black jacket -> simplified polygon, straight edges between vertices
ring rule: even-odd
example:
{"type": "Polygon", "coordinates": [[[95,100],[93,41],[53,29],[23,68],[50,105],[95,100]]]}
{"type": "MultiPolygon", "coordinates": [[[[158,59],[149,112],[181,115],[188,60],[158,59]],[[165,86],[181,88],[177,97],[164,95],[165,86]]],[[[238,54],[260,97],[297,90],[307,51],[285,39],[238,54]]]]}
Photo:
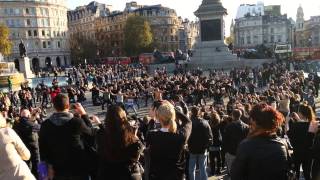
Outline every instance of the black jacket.
{"type": "Polygon", "coordinates": [[[40,125],[36,124],[28,119],[29,118],[20,118],[19,122],[15,123],[13,127],[13,128],[15,131],[19,136],[30,152],[31,154],[31,158],[37,161],[40,160],[39,149],[38,137],[38,133],[40,129],[40,125]]]}
{"type": "Polygon", "coordinates": [[[223,142],[221,130],[220,128],[221,128],[219,124],[218,126],[212,127],[210,125],[213,137],[213,141],[212,146],[217,147],[223,146],[222,145],[222,140],[223,142]]]}
{"type": "Polygon", "coordinates": [[[290,125],[288,133],[287,133],[290,140],[291,145],[293,146],[294,154],[300,157],[308,157],[305,155],[310,155],[311,150],[313,143],[313,142],[315,135],[316,134],[308,132],[309,127],[310,123],[308,122],[294,122],[290,124],[290,125]]]}
{"type": "Polygon", "coordinates": [[[209,147],[212,143],[213,137],[211,129],[209,123],[205,120],[197,117],[193,117],[192,120],[192,129],[190,137],[188,142],[188,146],[190,153],[195,154],[204,154],[205,152],[209,147]]]}
{"type": "Polygon", "coordinates": [[[284,142],[279,138],[275,136],[271,137],[256,137],[247,139],[243,141],[239,146],[237,153],[236,158],[233,163],[231,170],[231,179],[234,180],[286,180],[287,158],[287,151],[284,142]]]}
{"type": "Polygon", "coordinates": [[[71,113],[63,112],[59,113],[55,113],[47,120],[42,123],[40,131],[39,140],[41,160],[47,163],[52,165],[56,176],[78,176],[87,175],[90,164],[88,164],[88,155],[84,145],[83,140],[81,136],[86,135],[94,136],[96,134],[97,130],[93,128],[89,128],[85,123],[83,119],[87,119],[85,120],[88,121],[88,116],[83,116],[82,119],[74,117],[71,113]]]}
{"type": "Polygon", "coordinates": [[[186,159],[185,156],[185,145],[189,137],[191,132],[192,124],[190,120],[184,115],[176,110],[176,115],[177,119],[180,119],[182,123],[179,127],[177,133],[164,132],[157,130],[152,131],[148,133],[146,141],[148,149],[150,156],[150,167],[149,180],[184,180],[185,164],[186,159]]]}
{"type": "Polygon", "coordinates": [[[225,152],[230,154],[235,155],[237,151],[238,146],[242,140],[246,138],[249,132],[249,126],[241,121],[242,120],[238,120],[233,122],[232,122],[226,126],[225,131],[223,134],[224,135],[223,140],[223,144],[225,152]]]}
{"type": "Polygon", "coordinates": [[[127,180],[131,179],[131,174],[135,172],[136,171],[130,172],[129,169],[137,162],[138,162],[140,156],[143,150],[143,145],[140,140],[136,142],[127,146],[121,151],[121,155],[117,158],[113,156],[113,159],[109,159],[108,156],[107,152],[109,152],[112,147],[107,145],[106,140],[106,131],[105,129],[101,129],[98,134],[97,138],[98,144],[98,152],[99,156],[98,161],[99,162],[98,173],[97,179],[102,180],[108,179],[127,180]]]}

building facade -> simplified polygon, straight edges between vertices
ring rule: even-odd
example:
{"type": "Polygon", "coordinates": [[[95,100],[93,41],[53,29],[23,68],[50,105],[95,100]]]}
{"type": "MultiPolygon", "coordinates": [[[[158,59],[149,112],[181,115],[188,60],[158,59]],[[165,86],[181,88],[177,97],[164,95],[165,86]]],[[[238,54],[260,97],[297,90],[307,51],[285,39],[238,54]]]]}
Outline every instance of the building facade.
{"type": "Polygon", "coordinates": [[[199,22],[196,22],[190,21],[187,19],[186,19],[181,22],[181,27],[179,30],[179,49],[185,52],[187,52],[187,50],[192,50],[199,36],[199,22]]]}
{"type": "Polygon", "coordinates": [[[238,8],[237,12],[236,19],[239,19],[249,15],[252,16],[260,16],[264,15],[264,4],[263,2],[259,2],[256,4],[241,4],[238,8]]]}
{"type": "Polygon", "coordinates": [[[87,5],[78,7],[74,10],[69,10],[67,14],[70,37],[76,36],[80,36],[88,40],[92,40],[94,41],[96,40],[95,33],[96,28],[95,25],[95,20],[100,17],[106,17],[109,13],[110,15],[110,10],[111,6],[103,4],[94,1],[92,2],[91,2],[87,5]]]}
{"type": "Polygon", "coordinates": [[[142,16],[146,18],[149,22],[154,36],[153,36],[156,46],[155,48],[159,49],[161,51],[174,51],[179,48],[179,30],[180,26],[179,19],[175,11],[175,10],[160,5],[148,6],[139,5],[135,2],[126,3],[126,7],[124,11],[115,11],[110,13],[109,15],[100,17],[95,19],[95,31],[97,38],[101,41],[97,40],[97,45],[99,49],[99,55],[103,57],[107,55],[118,56],[125,56],[124,47],[124,29],[126,22],[127,18],[131,15],[142,16]],[[109,39],[106,42],[100,40],[109,39]]]}
{"type": "Polygon", "coordinates": [[[306,22],[306,28],[307,34],[310,34],[309,39],[309,44],[307,44],[311,47],[320,47],[320,16],[311,16],[310,20],[306,22]]]}
{"type": "Polygon", "coordinates": [[[281,6],[279,5],[268,5],[270,6],[265,6],[264,9],[264,15],[277,16],[281,16],[281,6]]]}
{"type": "Polygon", "coordinates": [[[294,46],[297,47],[305,47],[306,45],[306,39],[304,32],[305,26],[305,22],[303,9],[300,5],[299,8],[297,10],[296,22],[295,27],[295,41],[294,46]]]}
{"type": "Polygon", "coordinates": [[[13,47],[12,54],[8,57],[10,61],[18,62],[19,54],[19,47],[20,40],[23,40],[27,50],[27,55],[30,59],[31,68],[35,71],[37,71],[41,68],[48,68],[56,66],[65,66],[70,65],[70,52],[68,44],[68,38],[67,13],[66,0],[36,0],[32,1],[18,0],[13,1],[9,0],[0,0],[0,23],[4,24],[10,28],[10,38],[13,43],[13,47]]]}
{"type": "Polygon", "coordinates": [[[262,44],[268,47],[271,47],[277,43],[281,44],[285,44],[287,43],[291,44],[293,41],[293,26],[291,21],[287,17],[287,15],[275,16],[265,15],[263,16],[253,16],[236,19],[234,27],[235,45],[236,48],[252,48],[262,44]]]}
{"type": "Polygon", "coordinates": [[[100,40],[96,41],[100,57],[113,56],[123,56],[124,54],[124,29],[129,13],[125,11],[124,12],[120,12],[116,11],[105,17],[100,17],[95,20],[95,27],[96,27],[95,31],[97,39],[99,39],[100,40]]]}
{"type": "Polygon", "coordinates": [[[309,20],[305,20],[304,18],[304,14],[303,9],[300,5],[297,11],[296,19],[295,32],[295,47],[320,47],[320,16],[311,16],[309,20]]]}
{"type": "Polygon", "coordinates": [[[175,10],[167,7],[163,7],[162,5],[156,5],[152,6],[144,6],[133,11],[133,14],[145,17],[149,22],[153,31],[154,39],[157,45],[157,49],[161,51],[174,51],[179,48],[179,33],[180,23],[179,19],[175,10]]]}

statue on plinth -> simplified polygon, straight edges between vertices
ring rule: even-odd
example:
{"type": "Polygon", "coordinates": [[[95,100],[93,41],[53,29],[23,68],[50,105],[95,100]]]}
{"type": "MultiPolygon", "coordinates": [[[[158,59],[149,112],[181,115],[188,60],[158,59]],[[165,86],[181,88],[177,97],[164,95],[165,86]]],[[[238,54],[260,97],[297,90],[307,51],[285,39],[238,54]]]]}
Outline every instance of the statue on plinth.
{"type": "Polygon", "coordinates": [[[22,58],[27,57],[27,52],[24,44],[22,38],[20,41],[19,47],[20,57],[22,58]]]}

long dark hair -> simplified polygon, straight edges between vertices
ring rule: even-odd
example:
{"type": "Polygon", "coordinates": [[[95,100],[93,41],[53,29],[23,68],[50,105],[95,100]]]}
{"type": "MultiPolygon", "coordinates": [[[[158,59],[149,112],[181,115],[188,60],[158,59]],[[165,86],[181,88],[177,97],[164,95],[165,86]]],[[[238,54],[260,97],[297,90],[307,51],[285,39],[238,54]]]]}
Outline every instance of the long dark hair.
{"type": "Polygon", "coordinates": [[[123,155],[124,149],[138,140],[135,135],[135,131],[133,127],[131,126],[130,125],[127,119],[125,111],[119,106],[110,106],[108,109],[106,116],[105,122],[105,128],[106,150],[106,154],[108,159],[114,160],[118,160],[124,158],[123,155]]]}

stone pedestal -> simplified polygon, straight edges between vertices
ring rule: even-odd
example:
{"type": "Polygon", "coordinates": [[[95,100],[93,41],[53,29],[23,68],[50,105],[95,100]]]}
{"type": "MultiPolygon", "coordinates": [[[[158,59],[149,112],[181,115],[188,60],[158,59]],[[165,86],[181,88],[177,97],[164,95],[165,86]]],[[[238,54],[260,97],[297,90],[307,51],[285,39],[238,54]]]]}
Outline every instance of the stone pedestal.
{"type": "Polygon", "coordinates": [[[32,72],[30,66],[31,68],[30,63],[30,59],[27,57],[22,57],[24,58],[20,58],[19,61],[19,68],[21,73],[23,73],[26,79],[33,78],[34,76],[34,74],[32,72]]]}
{"type": "Polygon", "coordinates": [[[231,54],[227,47],[224,43],[224,22],[223,17],[227,14],[227,10],[221,4],[220,0],[203,0],[203,1],[198,10],[194,14],[199,18],[200,30],[200,35],[196,43],[194,50],[193,56],[190,63],[189,63],[188,67],[192,69],[200,68],[205,69],[218,69],[222,68],[226,69],[230,69],[234,67],[239,67],[243,66],[241,62],[237,60],[236,55],[231,54]]]}

